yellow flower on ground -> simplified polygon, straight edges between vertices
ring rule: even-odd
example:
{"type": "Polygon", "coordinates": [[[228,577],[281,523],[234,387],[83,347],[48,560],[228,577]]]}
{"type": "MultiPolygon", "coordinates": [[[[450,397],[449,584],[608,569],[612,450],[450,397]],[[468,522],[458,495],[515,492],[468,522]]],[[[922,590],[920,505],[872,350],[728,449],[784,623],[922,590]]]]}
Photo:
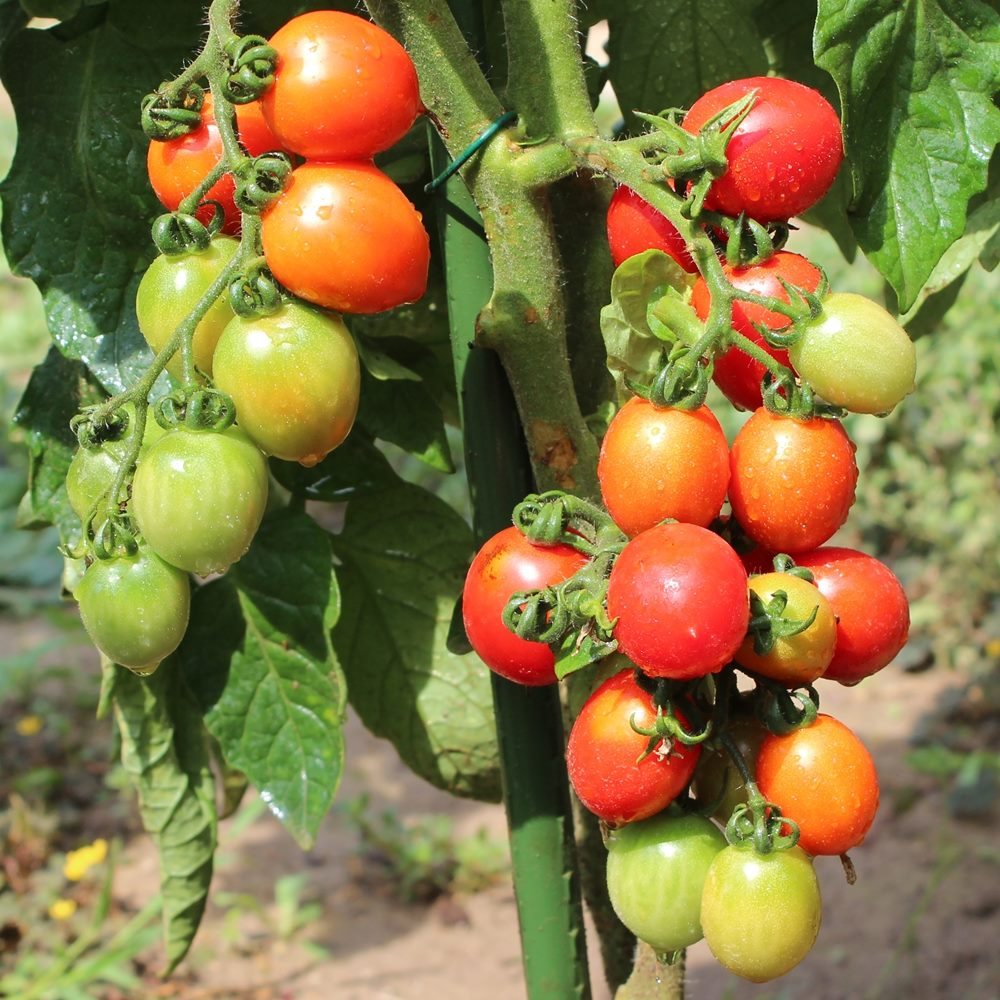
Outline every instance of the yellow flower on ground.
{"type": "Polygon", "coordinates": [[[32,736],[37,734],[43,727],[44,723],[41,717],[37,715],[28,715],[17,720],[15,727],[18,734],[25,736],[32,736]]]}
{"type": "Polygon", "coordinates": [[[67,854],[63,870],[64,877],[71,881],[78,881],[82,879],[90,868],[103,862],[107,856],[108,848],[107,841],[100,837],[91,844],[72,851],[67,854]]]}
{"type": "Polygon", "coordinates": [[[51,918],[58,921],[64,921],[69,919],[75,912],[77,908],[76,900],[61,898],[54,901],[49,908],[48,913],[51,918]]]}

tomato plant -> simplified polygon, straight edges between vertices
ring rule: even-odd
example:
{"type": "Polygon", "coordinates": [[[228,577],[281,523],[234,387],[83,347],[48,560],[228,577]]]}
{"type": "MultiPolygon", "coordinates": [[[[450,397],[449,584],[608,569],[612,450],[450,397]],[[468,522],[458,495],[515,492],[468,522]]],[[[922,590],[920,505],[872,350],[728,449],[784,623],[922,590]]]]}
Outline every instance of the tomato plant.
{"type": "Polygon", "coordinates": [[[190,603],[190,586],[187,574],[166,562],[146,547],[140,547],[137,552],[92,561],[75,591],[83,624],[94,643],[108,659],[142,673],[151,673],[161,661],[177,648],[187,628],[190,603]]]}
{"type": "MultiPolygon", "coordinates": [[[[183,200],[193,193],[205,177],[219,162],[223,154],[223,144],[214,116],[213,96],[206,93],[201,110],[201,124],[186,135],[160,142],[150,142],[146,163],[149,182],[158,199],[168,210],[175,211],[183,200]]],[[[235,107],[240,142],[251,156],[281,149],[281,144],[267,125],[259,103],[253,102],[235,107]]],[[[234,202],[235,182],[227,172],[208,190],[201,202],[216,202],[221,206],[224,232],[236,235],[240,230],[240,213],[234,202]]],[[[197,218],[207,224],[214,214],[212,206],[204,205],[196,211],[197,218]]]]}
{"type": "Polygon", "coordinates": [[[711,821],[696,815],[672,815],[665,812],[645,820],[628,824],[613,831],[609,836],[607,874],[609,894],[616,913],[628,928],[660,954],[669,954],[696,942],[702,938],[700,917],[702,893],[706,874],[713,860],[726,845],[724,834],[711,821]]]}
{"type": "Polygon", "coordinates": [[[509,631],[504,625],[501,616],[511,597],[517,592],[539,590],[567,579],[586,564],[586,557],[568,545],[545,546],[532,544],[516,527],[511,526],[497,533],[480,548],[468,571],[462,595],[463,621],[468,638],[479,657],[494,671],[507,679],[533,686],[555,683],[554,655],[546,644],[523,639],[509,631]]]}
{"type": "Polygon", "coordinates": [[[360,366],[353,339],[340,318],[293,302],[266,316],[236,317],[223,330],[215,354],[215,385],[232,397],[239,415],[239,426],[264,453],[311,467],[345,440],[357,413],[360,389],[360,366]]]}
{"type": "Polygon", "coordinates": [[[856,413],[888,413],[913,389],[916,367],[916,350],[907,333],[885,309],[869,299],[853,293],[835,292],[824,299],[821,315],[804,325],[801,337],[790,347],[789,355],[796,369],[815,391],[831,403],[856,413]]]}
{"type": "Polygon", "coordinates": [[[853,504],[858,471],[854,457],[855,447],[838,421],[818,418],[803,420],[776,415],[763,408],[756,411],[739,432],[732,445],[729,497],[733,512],[746,534],[761,546],[775,552],[798,553],[824,544],[844,522],[853,504]]]}
{"type": "Polygon", "coordinates": [[[767,628],[761,634],[769,648],[759,648],[762,640],[750,634],[735,655],[736,661],[744,667],[793,687],[810,684],[824,673],[833,658],[837,634],[837,621],[830,604],[817,587],[801,578],[784,572],[773,572],[749,578],[750,591],[762,605],[767,605],[781,593],[787,602],[780,612],[781,622],[805,622],[815,615],[811,623],[801,631],[783,635],[777,628],[772,636],[767,628]]]}
{"type": "Polygon", "coordinates": [[[749,844],[727,847],[717,855],[707,873],[703,892],[701,916],[705,938],[713,954],[729,971],[753,982],[765,982],[781,976],[796,966],[812,950],[821,924],[822,906],[819,887],[812,863],[804,851],[797,847],[759,855],[749,844]]]}
{"type": "Polygon", "coordinates": [[[717,419],[706,405],[693,411],[670,408],[659,408],[638,396],[626,403],[613,419],[603,440],[598,465],[598,475],[603,501],[616,522],[628,535],[635,535],[668,518],[707,527],[721,510],[729,480],[729,452],[725,436],[717,419]]]}
{"type": "Polygon", "coordinates": [[[734,102],[755,90],[755,103],[733,133],[726,148],[727,171],[712,184],[706,206],[733,216],[743,213],[760,222],[784,220],[797,215],[816,204],[831,187],[843,159],[843,142],[839,117],[827,100],[817,91],[791,80],[772,77],[755,77],[728,82],[705,93],[691,107],[684,119],[684,128],[694,132],[734,102]]]}
{"type": "Polygon", "coordinates": [[[690,781],[700,754],[700,745],[687,745],[675,739],[660,740],[650,749],[651,738],[635,730],[652,728],[657,714],[653,697],[637,683],[634,672],[624,671],[604,682],[585,703],[573,725],[567,742],[566,761],[570,782],[583,805],[609,825],[618,825],[645,819],[661,811],[680,794],[690,781]]]}
{"type": "Polygon", "coordinates": [[[421,109],[416,71],[405,49],[386,31],[361,17],[341,11],[310,11],[291,20],[269,39],[278,56],[274,84],[265,92],[261,103],[265,119],[283,146],[313,161],[364,160],[390,147],[408,131],[421,109]]]}
{"type": "Polygon", "coordinates": [[[666,253],[687,272],[694,273],[696,268],[686,243],[672,223],[627,186],[617,188],[611,199],[607,213],[607,235],[612,258],[616,267],[629,258],[650,249],[657,249],[666,253]]]}
{"type": "Polygon", "coordinates": [[[399,188],[384,174],[370,163],[354,162],[323,163],[309,162],[295,169],[283,194],[262,217],[263,252],[275,277],[294,295],[321,307],[349,313],[376,313],[418,300],[425,292],[430,255],[429,240],[420,215],[399,188]]]}
{"type": "Polygon", "coordinates": [[[812,572],[817,587],[831,605],[837,621],[835,652],[823,677],[851,685],[876,672],[893,660],[906,643],[910,624],[909,605],[905,591],[895,574],[879,560],[853,549],[838,547],[825,547],[796,555],[796,562],[812,572]]]}
{"type": "MultiPolygon", "coordinates": [[[[744,267],[722,266],[726,279],[738,290],[789,302],[789,295],[783,283],[812,292],[816,291],[822,279],[822,272],[803,256],[786,251],[779,251],[761,263],[744,267]]],[[[766,372],[764,365],[733,345],[714,358],[713,379],[729,400],[743,409],[755,410],[762,406],[761,382],[766,372]]],[[[784,330],[791,322],[789,317],[758,304],[736,300],[731,309],[731,326],[783,365],[789,365],[789,353],[766,342],[756,326],[762,326],[774,331],[784,330]]],[[[707,319],[711,306],[711,295],[705,279],[700,276],[693,285],[691,303],[701,320],[707,319]]]]}
{"type": "Polygon", "coordinates": [[[689,679],[717,671],[731,659],[746,635],[749,613],[747,575],[738,556],[721,538],[704,528],[679,522],[652,527],[633,538],[625,547],[612,569],[608,586],[607,604],[609,616],[617,620],[614,632],[621,651],[651,676],[689,679]]]}
{"type": "Polygon", "coordinates": [[[830,716],[821,714],[813,724],[786,735],[770,735],[762,742],[757,759],[756,778],[762,794],[781,808],[783,815],[799,824],[799,847],[813,855],[837,855],[845,853],[862,842],[872,823],[879,804],[879,782],[872,759],[864,744],[844,725],[830,716]]]}
{"type": "MultiPolygon", "coordinates": [[[[204,251],[172,255],[162,254],[153,261],[142,277],[136,294],[136,312],[140,330],[155,354],[164,348],[181,322],[185,319],[238,251],[238,240],[226,237],[215,237],[204,251]]],[[[211,304],[193,331],[192,353],[195,365],[207,375],[213,374],[213,358],[216,345],[224,327],[234,316],[228,297],[222,295],[211,304]]],[[[183,378],[182,358],[177,352],[167,363],[168,370],[177,378],[183,378]]]]}
{"type": "MultiPolygon", "coordinates": [[[[951,302],[965,303],[994,257],[990,157],[999,132],[989,48],[1000,18],[982,4],[949,35],[947,60],[907,5],[887,5],[873,33],[869,5],[809,4],[776,34],[773,4],[742,4],[725,46],[708,59],[695,21],[666,17],[663,6],[622,0],[608,17],[608,65],[596,74],[579,45],[600,12],[568,0],[502,0],[481,19],[436,0],[369,2],[370,19],[328,12],[297,20],[303,4],[213,0],[197,15],[177,4],[33,3],[62,20],[46,30],[13,5],[0,23],[0,71],[17,115],[17,150],[1,191],[5,258],[40,290],[54,347],[29,380],[15,420],[29,451],[22,523],[58,525],[61,547],[82,565],[135,543],[211,579],[192,588],[191,628],[158,676],[144,682],[109,664],[102,679],[144,823],[160,852],[164,911],[166,972],[183,959],[210,896],[223,779],[242,774],[300,844],[313,843],[351,756],[345,698],[366,727],[392,743],[403,764],[437,787],[469,798],[508,799],[519,914],[525,928],[527,996],[575,996],[588,992],[575,874],[600,932],[611,993],[632,973],[633,943],[612,915],[596,816],[569,817],[563,737],[599,677],[624,651],[636,659],[650,725],[614,727],[632,763],[659,738],[665,767],[695,755],[680,737],[733,745],[745,703],[782,731],[812,714],[805,695],[733,661],[761,616],[750,609],[744,543],[808,558],[848,516],[857,474],[850,440],[829,416],[831,400],[877,410],[910,386],[898,329],[825,338],[843,286],[883,288],[913,337],[929,338],[951,302]],[[234,279],[228,326],[259,332],[312,307],[342,313],[366,368],[356,424],[344,439],[356,399],[341,378],[355,364],[338,319],[321,314],[338,350],[288,349],[253,371],[203,351],[195,335],[197,294],[165,284],[136,303],[143,330],[181,348],[180,384],[148,357],[131,306],[154,253],[206,242],[199,225],[154,203],[146,166],[205,220],[235,182],[243,215],[211,219],[241,237],[213,291],[234,279]],[[628,395],[648,395],[674,421],[695,427],[712,372],[733,399],[755,410],[762,401],[760,364],[779,382],[746,424],[729,456],[729,521],[720,518],[719,435],[707,432],[661,476],[631,451],[604,490],[609,506],[650,506],[629,539],[598,499],[601,435],[628,395]],[[524,583],[487,590],[489,615],[466,601],[467,631],[482,627],[522,679],[563,680],[531,689],[490,675],[463,637],[456,602],[475,549],[514,520],[530,555],[570,552],[541,597],[509,599],[524,583]],[[138,455],[137,470],[105,462],[121,489],[82,532],[63,485],[77,439],[86,461],[126,407],[176,427],[143,451],[133,436],[105,443],[104,454],[138,455]],[[809,216],[849,256],[866,257],[879,276],[845,275],[832,244],[786,222],[827,190],[843,151],[847,169],[809,216]],[[620,235],[668,249],[620,261],[616,217],[624,206],[643,222],[620,235]],[[263,107],[277,129],[258,158],[245,119],[263,107]],[[605,75],[624,113],[614,130],[591,98],[605,75]],[[783,345],[802,332],[791,360],[741,323],[756,316],[783,345]],[[716,89],[723,62],[759,76],[716,89]],[[882,354],[898,345],[899,369],[872,377],[882,354]],[[817,82],[829,104],[779,76],[817,82]],[[329,45],[308,24],[339,24],[329,45]],[[725,387],[731,363],[749,396],[725,387]],[[243,431],[285,459],[265,460],[243,431]],[[204,159],[188,176],[182,149],[204,159]],[[722,118],[694,128],[711,103],[722,118]]],[[[850,683],[887,661],[905,637],[905,605],[875,586],[832,595],[834,574],[817,570],[817,586],[841,621],[827,677],[850,683]]],[[[884,493],[899,522],[928,498],[900,494],[934,450],[898,449],[899,423],[857,420],[867,465],[908,458],[884,493]]],[[[989,364],[951,348],[955,385],[941,396],[992,399],[989,364]]],[[[764,846],[781,821],[752,790],[730,833],[764,846]]],[[[644,944],[635,967],[637,993],[681,989],[679,966],[654,966],[644,944]]],[[[754,920],[745,964],[776,957],[760,910],[738,904],[734,921],[754,920]]],[[[990,423],[959,428],[904,401],[904,421],[980,441],[990,423]]],[[[926,564],[938,559],[879,528],[872,543],[926,564]]],[[[980,471],[972,464],[935,480],[942,523],[951,523],[944,491],[980,471]]],[[[985,632],[985,606],[969,615],[970,642],[985,632]]],[[[844,962],[844,993],[865,992],[844,962]]],[[[605,468],[622,423],[607,436],[605,468]]]]}
{"type": "Polygon", "coordinates": [[[259,450],[239,428],[231,427],[222,432],[188,430],[179,426],[165,434],[149,448],[136,470],[130,506],[139,528],[151,550],[173,566],[201,575],[224,571],[245,553],[263,516],[268,494],[267,466],[259,450]]]}

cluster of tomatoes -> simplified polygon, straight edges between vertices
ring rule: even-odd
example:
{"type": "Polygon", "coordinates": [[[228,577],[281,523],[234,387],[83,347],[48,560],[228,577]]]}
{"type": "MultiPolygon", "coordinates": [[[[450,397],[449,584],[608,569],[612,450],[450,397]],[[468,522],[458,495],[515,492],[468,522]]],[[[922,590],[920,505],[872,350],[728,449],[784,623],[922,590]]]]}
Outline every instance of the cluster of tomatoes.
{"type": "MultiPolygon", "coordinates": [[[[878,806],[878,781],[869,752],[847,726],[818,711],[817,680],[853,685],[889,664],[905,643],[910,622],[906,594],[890,568],[860,551],[826,544],[845,521],[856,496],[855,448],[838,419],[763,405],[766,366],[743,351],[735,338],[721,337],[705,361],[726,397],[752,413],[730,446],[716,417],[706,405],[659,406],[637,395],[618,410],[603,439],[598,469],[603,508],[547,495],[530,499],[535,514],[489,539],[475,557],[465,583],[462,614],[470,643],[489,668],[528,686],[555,683],[557,662],[597,639],[607,657],[595,669],[601,678],[571,726],[566,765],[576,796],[609,827],[608,887],[622,922],[667,957],[704,937],[721,964],[749,980],[764,981],[787,972],[810,950],[818,933],[822,903],[811,857],[845,854],[866,835],[878,806]],[[532,521],[545,505],[559,505],[558,534],[532,531],[532,521]]],[[[707,188],[706,209],[771,224],[807,209],[828,190],[842,158],[838,116],[818,93],[784,80],[735,81],[703,96],[683,124],[693,132],[752,90],[757,100],[727,141],[728,169],[707,188]]],[[[887,413],[913,386],[915,353],[905,333],[883,309],[859,297],[833,293],[799,322],[789,351],[767,335],[787,331],[792,319],[755,301],[734,299],[730,327],[789,368],[789,393],[804,385],[829,404],[863,413],[887,413]]],[[[609,238],[616,263],[653,247],[669,254],[690,274],[696,267],[672,223],[627,189],[619,188],[608,213],[609,238]]],[[[822,294],[823,274],[802,256],[779,251],[760,264],[722,267],[734,288],[787,302],[799,291],[822,294]]],[[[710,289],[701,275],[691,280],[691,303],[703,321],[711,313],[710,289]]]]}
{"type": "Polygon", "coordinates": [[[240,162],[227,158],[212,96],[195,89],[199,118],[190,132],[150,143],[147,162],[152,188],[171,213],[172,231],[189,234],[154,260],[140,282],[136,303],[137,323],[154,352],[180,347],[165,363],[181,387],[158,412],[167,430],[129,402],[90,424],[69,469],[67,487],[71,504],[92,537],[89,564],[75,591],[85,626],[98,648],[113,661],[148,674],[177,647],[187,627],[190,593],[188,574],[222,573],[246,552],[262,520],[268,497],[267,455],[312,466],[343,442],[352,427],[359,404],[360,364],[354,341],[339,313],[374,313],[416,300],[426,288],[430,243],[419,214],[396,184],[373,165],[372,158],[402,138],[421,111],[416,73],[407,52],[386,32],[358,16],[321,10],[293,19],[268,40],[274,79],[259,98],[235,105],[240,162]],[[281,185],[257,207],[242,194],[236,180],[263,160],[278,165],[281,185]],[[133,429],[141,418],[143,437],[135,455],[133,429]],[[188,344],[177,336],[188,323],[188,344]]]}

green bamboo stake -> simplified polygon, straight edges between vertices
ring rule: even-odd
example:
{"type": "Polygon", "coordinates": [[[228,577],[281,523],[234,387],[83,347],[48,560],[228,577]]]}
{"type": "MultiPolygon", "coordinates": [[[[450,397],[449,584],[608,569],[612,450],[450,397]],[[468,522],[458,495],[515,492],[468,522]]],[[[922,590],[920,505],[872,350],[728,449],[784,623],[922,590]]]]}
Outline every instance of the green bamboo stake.
{"type": "MultiPolygon", "coordinates": [[[[561,712],[556,688],[526,688],[493,675],[493,689],[526,984],[530,1000],[589,998],[590,990],[568,789],[565,772],[561,712]]],[[[477,316],[492,292],[492,269],[477,210],[462,181],[456,175],[438,189],[453,354],[461,408],[469,486],[473,501],[475,533],[480,542],[511,523],[512,507],[534,488],[529,460],[510,388],[496,354],[472,346],[477,316]]],[[[447,166],[446,154],[435,138],[432,160],[437,171],[447,166]]]]}

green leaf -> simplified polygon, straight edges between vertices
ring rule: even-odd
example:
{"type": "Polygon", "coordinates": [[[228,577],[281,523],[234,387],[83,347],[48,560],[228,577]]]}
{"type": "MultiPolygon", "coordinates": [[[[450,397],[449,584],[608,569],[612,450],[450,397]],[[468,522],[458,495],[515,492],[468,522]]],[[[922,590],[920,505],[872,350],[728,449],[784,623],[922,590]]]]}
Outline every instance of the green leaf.
{"type": "Polygon", "coordinates": [[[122,763],[137,789],[143,826],[156,842],[160,861],[165,943],[169,972],[183,959],[191,944],[203,914],[211,881],[217,829],[213,780],[201,714],[174,662],[167,661],[150,678],[142,679],[120,667],[114,688],[114,709],[122,743],[122,763]]]}
{"type": "Polygon", "coordinates": [[[670,107],[688,107],[707,90],[729,80],[766,74],[768,67],[767,56],[751,14],[753,4],[743,0],[648,0],[615,6],[609,17],[609,76],[630,130],[638,126],[634,111],[655,113],[670,107]]]}
{"type": "Polygon", "coordinates": [[[681,299],[682,291],[688,287],[684,271],[666,254],[655,249],[628,258],[614,273],[611,284],[611,302],[601,310],[601,329],[607,353],[607,364],[621,393],[625,377],[642,381],[659,367],[663,354],[675,341],[674,335],[659,323],[650,324],[650,308],[664,298],[671,300],[663,304],[685,308],[696,321],[693,313],[681,299]]]}
{"type": "Polygon", "coordinates": [[[70,421],[82,406],[98,402],[106,397],[89,378],[82,364],[68,360],[52,347],[43,363],[35,369],[15,412],[14,422],[23,429],[30,457],[27,507],[18,518],[21,527],[45,524],[57,524],[64,542],[69,543],[80,534],[79,520],[70,507],[65,488],[66,473],[78,443],[70,428],[70,421]]]}
{"type": "Polygon", "coordinates": [[[357,336],[356,341],[363,371],[372,378],[379,381],[394,380],[406,380],[420,382],[420,376],[409,368],[397,361],[375,344],[369,343],[368,339],[362,336],[357,336]]]}
{"type": "Polygon", "coordinates": [[[85,8],[76,22],[67,22],[49,31],[23,29],[3,50],[0,71],[17,113],[19,140],[12,168],[0,191],[3,201],[3,239],[13,270],[34,280],[41,291],[53,339],[67,357],[83,360],[109,391],[118,391],[137,378],[151,357],[135,320],[134,299],[140,275],[154,254],[148,227],[158,209],[145,173],[146,139],[138,125],[140,97],[178,69],[189,55],[201,31],[201,3],[187,0],[172,4],[119,4],[85,8]]]}
{"type": "Polygon", "coordinates": [[[489,671],[473,654],[462,656],[450,653],[445,646],[456,595],[460,592],[473,548],[471,530],[453,510],[431,494],[407,483],[400,484],[349,506],[343,533],[334,537],[334,550],[342,565],[339,572],[343,596],[342,618],[333,632],[333,642],[347,674],[351,703],[371,732],[390,739],[406,764],[427,781],[456,795],[494,801],[501,795],[489,671]]]}
{"type": "Polygon", "coordinates": [[[329,640],[329,629],[338,617],[340,601],[327,534],[306,514],[283,509],[265,519],[248,553],[224,577],[199,589],[194,596],[190,626],[175,659],[204,710],[206,723],[230,767],[243,772],[301,846],[312,846],[319,826],[328,811],[341,776],[343,764],[343,719],[345,696],[342,676],[329,640]]]}
{"type": "Polygon", "coordinates": [[[363,372],[358,422],[371,435],[396,445],[437,470],[450,473],[455,468],[446,434],[443,418],[438,402],[422,382],[378,380],[363,372]]]}
{"type": "Polygon", "coordinates": [[[820,0],[814,43],[816,62],[833,75],[841,96],[846,147],[853,179],[852,223],[861,248],[895,289],[902,312],[909,309],[944,252],[964,231],[968,200],[986,186],[989,159],[1000,136],[1000,112],[991,100],[1000,82],[1000,17],[995,8],[978,0],[820,0]]]}
{"type": "Polygon", "coordinates": [[[307,468],[296,463],[271,459],[270,466],[272,473],[280,484],[293,493],[306,499],[328,502],[341,502],[379,492],[394,485],[399,479],[386,458],[360,428],[355,427],[343,444],[315,466],[307,468]]]}

